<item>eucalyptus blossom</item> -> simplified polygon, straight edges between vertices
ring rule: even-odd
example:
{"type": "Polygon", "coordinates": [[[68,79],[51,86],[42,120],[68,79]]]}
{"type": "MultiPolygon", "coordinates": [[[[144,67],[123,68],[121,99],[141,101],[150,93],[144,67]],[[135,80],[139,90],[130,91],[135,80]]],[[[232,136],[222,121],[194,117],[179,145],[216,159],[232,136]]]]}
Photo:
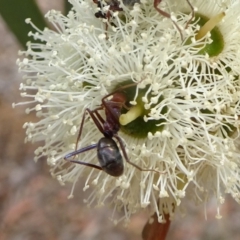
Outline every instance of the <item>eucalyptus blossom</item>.
{"type": "MultiPolygon", "coordinates": [[[[123,209],[124,215],[121,220],[129,221],[131,215],[144,209],[157,213],[159,222],[165,222],[164,214],[168,213],[172,218],[180,207],[184,198],[198,202],[206,203],[211,196],[217,199],[217,217],[220,218],[220,206],[224,201],[226,194],[231,194],[234,199],[239,202],[240,163],[238,141],[239,134],[240,62],[240,21],[239,17],[240,2],[236,0],[190,1],[193,7],[195,18],[191,21],[193,13],[187,1],[162,1],[158,7],[172,16],[167,18],[158,13],[153,5],[153,1],[142,1],[129,6],[120,3],[121,11],[110,12],[107,4],[101,9],[91,0],[71,0],[73,7],[67,17],[52,9],[46,16],[56,29],[38,30],[28,18],[26,22],[32,25],[35,30],[30,36],[42,40],[42,44],[29,42],[27,51],[20,51],[21,58],[17,61],[20,71],[25,73],[24,82],[19,87],[25,101],[14,105],[27,105],[26,113],[35,112],[39,121],[25,123],[26,133],[26,142],[41,142],[42,146],[35,151],[35,161],[46,156],[53,177],[57,178],[61,184],[72,182],[73,187],[69,197],[73,197],[75,184],[80,180],[85,182],[84,191],[90,191],[89,198],[84,200],[88,206],[101,206],[109,202],[113,207],[113,220],[115,211],[123,209]],[[123,140],[124,147],[131,162],[140,167],[150,171],[142,171],[124,161],[125,169],[123,175],[115,178],[97,169],[65,161],[64,156],[70,152],[96,143],[103,136],[92,120],[87,116],[80,139],[76,142],[83,114],[86,108],[94,109],[100,106],[103,97],[131,83],[135,83],[134,87],[124,89],[129,107],[124,107],[119,119],[121,126],[118,136],[123,140]],[[111,13],[109,19],[95,17],[95,13],[100,11],[104,14],[111,13]]],[[[74,160],[98,165],[96,149],[76,155],[74,160]]],[[[103,109],[101,115],[105,120],[106,114],[103,109]]]]}

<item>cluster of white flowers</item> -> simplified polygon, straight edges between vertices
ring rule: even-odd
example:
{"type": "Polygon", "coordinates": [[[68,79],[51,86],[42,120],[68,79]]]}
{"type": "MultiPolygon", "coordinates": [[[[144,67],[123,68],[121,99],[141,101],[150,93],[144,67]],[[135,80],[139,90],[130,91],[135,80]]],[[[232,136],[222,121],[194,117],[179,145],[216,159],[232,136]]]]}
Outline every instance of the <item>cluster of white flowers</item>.
{"type": "MultiPolygon", "coordinates": [[[[30,100],[14,105],[29,104],[26,112],[36,111],[39,121],[35,123],[29,122],[25,124],[27,136],[26,141],[37,142],[42,141],[43,145],[36,150],[35,160],[46,156],[53,175],[62,183],[73,182],[73,187],[80,177],[85,180],[84,190],[92,191],[86,203],[101,206],[107,201],[113,204],[115,210],[124,209],[124,218],[127,222],[131,215],[146,207],[150,213],[156,212],[159,217],[159,222],[164,221],[163,213],[169,213],[172,218],[183,198],[193,199],[198,202],[206,202],[210,196],[215,196],[218,202],[217,210],[224,201],[224,193],[229,193],[240,202],[240,151],[236,144],[239,133],[240,100],[240,2],[236,0],[190,1],[196,12],[195,21],[187,24],[192,15],[191,9],[186,0],[171,1],[163,0],[159,6],[164,11],[171,13],[171,19],[164,17],[157,12],[153,5],[153,0],[144,1],[131,7],[121,6],[124,11],[112,13],[109,22],[94,15],[99,10],[93,0],[71,0],[73,8],[67,17],[56,11],[50,11],[46,16],[55,28],[55,31],[48,29],[40,31],[28,20],[37,31],[31,35],[43,43],[29,43],[27,51],[20,52],[26,57],[18,61],[19,69],[26,74],[25,81],[20,87],[23,97],[30,100]],[[138,92],[143,91],[140,100],[146,111],[142,117],[145,125],[135,129],[141,132],[141,128],[152,129],[143,137],[138,137],[135,131],[131,134],[125,126],[117,133],[123,140],[129,159],[141,168],[154,169],[162,173],[150,171],[140,171],[126,162],[123,176],[115,178],[93,168],[68,162],[63,159],[66,154],[74,150],[77,136],[83,113],[86,108],[93,109],[100,105],[103,97],[115,90],[116,86],[131,81],[136,83],[136,94],[127,97],[131,103],[139,104],[138,92]],[[214,30],[197,37],[202,20],[213,18],[220,15],[225,15],[214,30]],[[181,29],[181,35],[172,21],[176,21],[177,26],[181,29]]],[[[102,136],[93,121],[86,120],[78,147],[80,148],[96,143],[102,136]]],[[[95,149],[78,155],[75,159],[94,164],[98,163],[95,149]]],[[[137,124],[133,119],[132,125],[137,124]]],[[[104,110],[101,114],[105,118],[104,110]]],[[[106,7],[102,10],[108,11],[106,7]]]]}

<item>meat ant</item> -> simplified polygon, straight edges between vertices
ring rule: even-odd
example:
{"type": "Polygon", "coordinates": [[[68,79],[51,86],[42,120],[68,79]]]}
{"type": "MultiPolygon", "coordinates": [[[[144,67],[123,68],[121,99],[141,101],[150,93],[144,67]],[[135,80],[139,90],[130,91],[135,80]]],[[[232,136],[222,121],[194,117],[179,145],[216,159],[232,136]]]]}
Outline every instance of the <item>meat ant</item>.
{"type": "Polygon", "coordinates": [[[127,100],[126,95],[121,91],[125,89],[132,87],[137,84],[135,83],[120,87],[116,90],[102,98],[101,105],[93,110],[86,108],[83,115],[76,143],[76,150],[66,155],[64,158],[67,161],[83,165],[105,171],[108,174],[112,176],[117,177],[123,174],[124,170],[123,158],[117,145],[113,138],[115,138],[119,144],[123,155],[126,161],[130,164],[136,168],[141,171],[151,171],[158,172],[157,170],[149,169],[143,169],[134,163],[129,160],[129,159],[122,140],[117,134],[120,129],[120,125],[119,118],[123,107],[128,109],[126,105],[127,100]],[[82,132],[87,112],[90,116],[98,129],[104,136],[95,144],[90,145],[77,150],[77,145],[80,139],[82,132]],[[93,164],[75,160],[68,159],[82,153],[93,149],[97,147],[97,155],[100,166],[93,164]],[[103,110],[105,111],[106,118],[105,121],[98,111],[103,110]],[[109,100],[107,98],[111,96],[113,97],[109,100]]]}
{"type": "MultiPolygon", "coordinates": [[[[99,11],[95,13],[95,17],[107,19],[108,23],[112,15],[112,13],[110,12],[123,11],[123,9],[119,6],[120,4],[119,0],[105,0],[106,4],[109,5],[109,9],[108,9],[107,13],[104,13],[100,10],[99,11]]],[[[153,5],[156,10],[157,11],[163,16],[167,18],[171,19],[171,15],[168,13],[160,9],[158,6],[162,1],[163,0],[154,0],[154,1],[153,5]]],[[[123,4],[125,5],[132,6],[136,3],[140,3],[140,0],[123,0],[123,4]]],[[[187,28],[188,24],[192,21],[195,15],[194,12],[194,8],[190,2],[189,0],[186,0],[191,9],[192,13],[192,15],[190,19],[188,21],[185,28],[187,28]]],[[[102,2],[102,0],[93,0],[93,1],[99,8],[100,9],[102,9],[104,5],[102,2]]],[[[172,20],[172,21],[174,25],[180,33],[181,39],[183,39],[183,36],[180,28],[176,22],[172,20]]],[[[108,25],[106,22],[106,32],[108,28],[108,25]]],[[[112,22],[111,25],[113,25],[115,26],[112,22]]]]}

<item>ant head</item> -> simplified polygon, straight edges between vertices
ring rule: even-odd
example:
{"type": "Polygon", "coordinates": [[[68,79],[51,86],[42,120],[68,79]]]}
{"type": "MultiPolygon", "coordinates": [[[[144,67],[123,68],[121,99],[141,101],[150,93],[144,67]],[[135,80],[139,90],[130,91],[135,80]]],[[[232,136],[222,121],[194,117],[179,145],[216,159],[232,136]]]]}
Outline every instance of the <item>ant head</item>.
{"type": "Polygon", "coordinates": [[[125,103],[127,99],[125,95],[125,94],[118,92],[117,92],[113,94],[111,101],[114,102],[125,103]]]}

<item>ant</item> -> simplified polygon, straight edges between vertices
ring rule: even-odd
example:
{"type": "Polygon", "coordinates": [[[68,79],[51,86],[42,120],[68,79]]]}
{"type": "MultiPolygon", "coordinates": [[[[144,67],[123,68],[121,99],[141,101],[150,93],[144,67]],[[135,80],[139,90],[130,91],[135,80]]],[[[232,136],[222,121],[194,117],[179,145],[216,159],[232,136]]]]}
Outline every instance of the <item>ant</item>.
{"type": "Polygon", "coordinates": [[[104,136],[95,144],[90,145],[74,151],[66,155],[64,158],[67,161],[83,165],[105,171],[108,174],[115,177],[121,176],[124,172],[124,168],[123,159],[119,149],[114,139],[115,138],[119,144],[123,155],[126,161],[130,164],[136,168],[141,171],[151,171],[158,172],[157,170],[149,169],[143,169],[134,163],[130,161],[126,152],[124,144],[121,138],[117,134],[120,129],[120,125],[119,118],[123,107],[127,109],[129,108],[126,105],[127,99],[126,95],[121,91],[127,88],[132,87],[136,85],[136,83],[132,83],[119,88],[115,91],[103,97],[101,101],[101,105],[93,110],[86,108],[83,115],[76,143],[76,148],[81,136],[86,116],[86,113],[88,113],[92,119],[98,129],[104,136]],[[75,160],[69,159],[70,158],[84,152],[94,149],[97,148],[97,155],[99,162],[100,166],[93,164],[75,160]],[[103,119],[99,112],[101,110],[105,110],[106,119],[103,119]],[[111,96],[113,97],[109,100],[107,99],[111,96]]]}
{"type": "MultiPolygon", "coordinates": [[[[106,4],[109,5],[109,9],[108,9],[107,13],[103,13],[100,9],[99,11],[95,13],[95,17],[98,18],[102,18],[107,19],[108,23],[112,15],[111,12],[122,11],[124,10],[119,6],[120,4],[119,0],[105,0],[106,4]]],[[[163,0],[154,0],[154,1],[153,5],[156,10],[157,11],[163,16],[167,18],[171,19],[171,15],[168,13],[160,9],[158,6],[162,1],[163,0]]],[[[136,3],[140,3],[140,0],[123,0],[123,4],[125,5],[132,6],[136,3]]],[[[192,15],[190,19],[188,21],[185,28],[187,28],[188,24],[192,21],[195,15],[194,12],[194,8],[190,2],[189,0],[186,0],[191,9],[192,13],[192,15]]],[[[93,0],[94,3],[97,4],[98,8],[101,9],[102,9],[104,5],[103,6],[102,0],[93,0]]],[[[180,33],[181,39],[183,39],[183,36],[180,28],[176,22],[172,20],[172,21],[174,25],[180,33]]],[[[106,22],[106,30],[105,28],[106,32],[108,28],[108,24],[106,22]]],[[[114,23],[112,23],[110,24],[115,26],[114,23]]]]}
{"type": "MultiPolygon", "coordinates": [[[[112,15],[111,16],[111,11],[114,12],[119,11],[123,11],[123,9],[119,6],[120,2],[117,0],[109,0],[111,1],[106,1],[106,4],[109,5],[109,9],[108,9],[107,13],[103,13],[100,9],[99,11],[95,13],[95,17],[98,18],[108,19],[107,20],[108,23],[112,15]]],[[[94,3],[97,4],[98,8],[101,9],[104,7],[104,3],[103,5],[102,0],[93,0],[94,3]]],[[[107,33],[108,28],[108,24],[107,22],[106,24],[105,30],[107,33]]],[[[112,22],[111,25],[115,26],[114,22],[113,24],[112,22]]]]}

